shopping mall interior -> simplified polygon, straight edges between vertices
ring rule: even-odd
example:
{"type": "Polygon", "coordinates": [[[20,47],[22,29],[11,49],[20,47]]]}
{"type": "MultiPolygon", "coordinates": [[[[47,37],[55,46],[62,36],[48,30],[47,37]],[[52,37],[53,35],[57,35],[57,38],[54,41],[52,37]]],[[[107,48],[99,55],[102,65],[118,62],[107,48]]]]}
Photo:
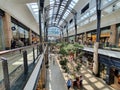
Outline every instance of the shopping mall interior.
{"type": "Polygon", "coordinates": [[[120,0],[0,0],[0,62],[0,90],[120,90],[120,0]]]}

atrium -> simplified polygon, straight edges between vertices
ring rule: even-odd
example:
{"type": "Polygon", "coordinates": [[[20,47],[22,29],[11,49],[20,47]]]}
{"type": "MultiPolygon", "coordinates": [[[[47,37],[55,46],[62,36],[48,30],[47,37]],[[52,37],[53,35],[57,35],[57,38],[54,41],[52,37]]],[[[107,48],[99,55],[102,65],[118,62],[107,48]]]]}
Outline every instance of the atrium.
{"type": "Polygon", "coordinates": [[[120,88],[120,0],[0,0],[0,62],[0,90],[119,90],[120,88]],[[71,82],[71,86],[68,85],[68,80],[72,81],[71,82]]]}

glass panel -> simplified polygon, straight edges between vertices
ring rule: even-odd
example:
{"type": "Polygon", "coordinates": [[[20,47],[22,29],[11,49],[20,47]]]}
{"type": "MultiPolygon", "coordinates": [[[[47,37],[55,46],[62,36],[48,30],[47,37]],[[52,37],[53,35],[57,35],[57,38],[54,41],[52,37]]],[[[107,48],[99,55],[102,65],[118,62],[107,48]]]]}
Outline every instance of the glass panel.
{"type": "Polygon", "coordinates": [[[29,66],[32,62],[33,64],[33,48],[28,48],[27,50],[28,58],[27,56],[28,60],[28,64],[29,66]]]}
{"type": "Polygon", "coordinates": [[[38,6],[36,2],[35,4],[31,4],[31,7],[34,8],[38,8],[38,6]]]}
{"type": "MultiPolygon", "coordinates": [[[[27,48],[27,47],[24,49],[17,50],[11,51],[9,52],[4,54],[0,54],[0,60],[2,56],[3,57],[7,59],[8,67],[9,76],[10,80],[10,87],[11,85],[12,89],[18,87],[22,90],[21,87],[22,89],[27,80],[27,78],[25,78],[24,71],[23,57],[23,53],[26,49],[27,53],[28,65],[28,75],[30,75],[33,69],[35,64],[34,65],[30,65],[33,63],[33,48],[31,47],[27,48]],[[25,79],[24,80],[24,81],[21,80],[25,79]],[[20,84],[20,88],[19,86],[20,84]]],[[[0,61],[0,90],[5,90],[4,88],[4,84],[3,80],[4,82],[3,77],[4,79],[3,74],[3,69],[1,59],[0,61]]],[[[35,48],[35,52],[36,54],[36,50],[35,48]]],[[[13,89],[16,90],[18,89],[13,89]]],[[[37,57],[36,55],[35,57],[37,57]]],[[[36,49],[36,46],[35,47],[36,49]]]]}
{"type": "Polygon", "coordinates": [[[3,34],[4,36],[3,32],[3,28],[1,27],[3,27],[2,22],[2,16],[0,16],[0,50],[4,50],[4,45],[3,34]]]}
{"type": "Polygon", "coordinates": [[[7,59],[8,63],[8,68],[10,81],[10,85],[14,85],[12,84],[15,83],[16,79],[18,79],[21,74],[22,74],[24,69],[23,68],[23,55],[22,50],[17,50],[19,51],[16,51],[2,55],[1,56],[1,57],[5,57],[7,59]]]}
{"type": "Polygon", "coordinates": [[[37,22],[38,22],[39,19],[38,14],[38,4],[36,3],[28,3],[26,4],[34,17],[37,22]]]}
{"type": "Polygon", "coordinates": [[[120,25],[117,29],[117,46],[120,47],[120,25]]]}
{"type": "Polygon", "coordinates": [[[3,79],[4,77],[3,76],[3,72],[2,61],[0,61],[0,90],[5,90],[3,79]]]}
{"type": "Polygon", "coordinates": [[[55,1],[54,0],[50,0],[50,4],[53,4],[55,1]]]}
{"type": "Polygon", "coordinates": [[[37,57],[37,46],[33,47],[35,48],[35,60],[37,57]]]}

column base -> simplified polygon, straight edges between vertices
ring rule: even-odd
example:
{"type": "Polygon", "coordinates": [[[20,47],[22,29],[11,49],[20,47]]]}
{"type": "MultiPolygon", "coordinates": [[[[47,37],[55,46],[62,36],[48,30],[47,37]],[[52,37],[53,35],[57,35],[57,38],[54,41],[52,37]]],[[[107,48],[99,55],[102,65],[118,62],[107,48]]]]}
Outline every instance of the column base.
{"type": "Polygon", "coordinates": [[[95,77],[99,77],[99,74],[95,74],[93,71],[92,73],[95,77]]]}

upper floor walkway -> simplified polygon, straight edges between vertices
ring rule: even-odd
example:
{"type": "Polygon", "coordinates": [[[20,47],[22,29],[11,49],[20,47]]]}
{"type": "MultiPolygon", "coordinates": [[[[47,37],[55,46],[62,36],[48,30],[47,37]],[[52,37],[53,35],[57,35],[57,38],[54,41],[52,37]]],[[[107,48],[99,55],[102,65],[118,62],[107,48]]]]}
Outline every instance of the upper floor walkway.
{"type": "MultiPolygon", "coordinates": [[[[45,88],[48,90],[67,90],[66,83],[66,82],[68,79],[69,74],[67,73],[62,72],[61,67],[58,60],[58,54],[52,54],[51,52],[47,52],[49,51],[45,45],[43,48],[43,53],[40,54],[39,47],[39,45],[32,45],[34,46],[25,47],[17,49],[0,52],[0,57],[4,57],[5,58],[1,58],[0,67],[0,90],[37,90],[35,89],[41,90],[45,90],[45,88]],[[49,68],[47,67],[48,63],[49,62],[49,68]],[[48,56],[48,59],[49,61],[47,61],[47,54],[48,56]],[[55,59],[55,65],[53,62],[55,59]],[[51,57],[49,57],[49,56],[53,56],[51,57]],[[26,61],[27,59],[27,63],[26,61]],[[7,64],[6,62],[7,60],[7,64]]],[[[80,72],[75,74],[80,76],[81,74],[84,78],[83,84],[84,86],[83,90],[115,90],[109,86],[101,79],[97,77],[95,77],[89,69],[83,65],[82,66],[80,72]]],[[[98,52],[100,54],[116,58],[120,58],[119,53],[118,51],[114,51],[99,49],[98,52]]],[[[84,51],[94,52],[93,48],[85,47],[84,46],[84,51]]],[[[120,89],[115,89],[118,90],[120,89]]]]}

